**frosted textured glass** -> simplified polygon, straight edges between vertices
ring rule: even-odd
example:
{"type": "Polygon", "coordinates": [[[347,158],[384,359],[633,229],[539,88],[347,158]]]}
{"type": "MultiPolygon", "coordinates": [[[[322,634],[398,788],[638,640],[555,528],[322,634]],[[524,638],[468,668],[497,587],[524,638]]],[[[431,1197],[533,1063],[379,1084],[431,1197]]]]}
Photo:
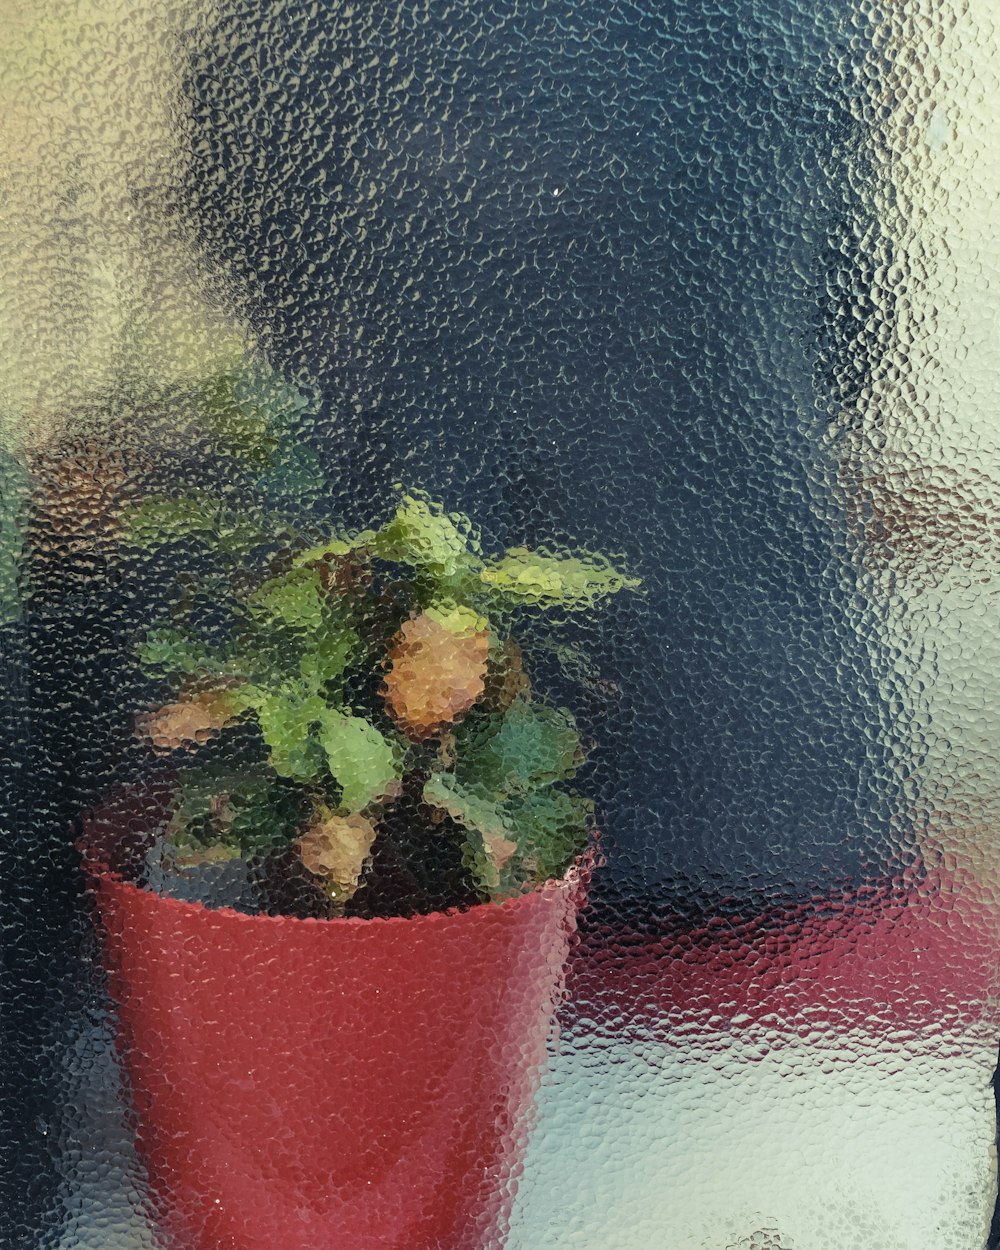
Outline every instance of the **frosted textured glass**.
{"type": "Polygon", "coordinates": [[[1000,50],[993,4],[899,3],[400,3],[0,0],[0,812],[3,828],[5,1245],[32,1250],[335,1250],[986,1250],[996,1198],[1000,860],[997,337],[1000,50]],[[211,680],[192,658],[185,684],[169,689],[141,646],[151,630],[182,617],[212,647],[235,637],[244,650],[211,680]],[[217,770],[239,749],[267,783],[252,795],[171,789],[197,748],[217,770]],[[351,637],[329,625],[340,600],[368,604],[362,623],[383,648],[364,677],[351,637]],[[284,703],[244,664],[253,648],[299,683],[284,703]],[[401,507],[433,536],[361,539],[401,507]],[[417,570],[416,607],[385,569],[390,556],[417,570]],[[191,831],[225,828],[228,851],[207,853],[191,831]],[[311,708],[303,734],[281,718],[295,699],[311,708]]]}

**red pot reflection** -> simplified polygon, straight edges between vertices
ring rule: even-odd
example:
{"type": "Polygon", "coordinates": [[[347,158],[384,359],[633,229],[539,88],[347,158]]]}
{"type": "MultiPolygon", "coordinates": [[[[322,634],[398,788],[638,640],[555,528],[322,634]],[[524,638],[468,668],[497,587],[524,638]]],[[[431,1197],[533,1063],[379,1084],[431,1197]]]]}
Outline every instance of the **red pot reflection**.
{"type": "Polygon", "coordinates": [[[889,883],[848,888],[803,902],[784,904],[756,913],[735,908],[694,918],[662,913],[636,928],[593,926],[572,968],[572,1000],[587,1004],[590,1015],[615,1033],[673,1039],[677,1029],[708,1028],[737,1030],[760,1024],[782,1033],[806,1035],[818,1029],[847,1034],[851,1029],[906,1030],[965,1026],[996,1018],[1000,967],[1000,925],[992,893],[987,888],[953,895],[937,881],[917,890],[889,883]]]}

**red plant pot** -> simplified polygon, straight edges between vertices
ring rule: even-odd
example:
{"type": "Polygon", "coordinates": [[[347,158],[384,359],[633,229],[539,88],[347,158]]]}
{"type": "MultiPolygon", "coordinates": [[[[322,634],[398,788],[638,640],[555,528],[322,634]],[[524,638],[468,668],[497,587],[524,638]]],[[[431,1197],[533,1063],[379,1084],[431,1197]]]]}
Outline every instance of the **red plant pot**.
{"type": "Polygon", "coordinates": [[[319,921],[243,914],[159,896],[124,881],[90,840],[87,857],[103,925],[111,991],[118,1010],[119,1042],[136,1112],[137,1145],[146,1165],[152,1214],[174,1250],[462,1250],[500,1244],[513,1195],[554,1010],[562,990],[564,965],[587,883],[582,869],[512,901],[405,919],[319,921]]]}

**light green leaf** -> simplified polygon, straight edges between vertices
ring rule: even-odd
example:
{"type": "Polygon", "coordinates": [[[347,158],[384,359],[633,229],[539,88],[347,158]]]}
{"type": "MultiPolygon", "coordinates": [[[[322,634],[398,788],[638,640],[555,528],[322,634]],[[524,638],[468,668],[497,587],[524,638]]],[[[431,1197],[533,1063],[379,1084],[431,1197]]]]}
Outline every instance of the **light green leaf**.
{"type": "Polygon", "coordinates": [[[268,700],[272,692],[269,688],[255,681],[245,681],[226,690],[226,703],[233,718],[238,718],[250,711],[256,712],[259,706],[268,700]]]}
{"type": "Polygon", "coordinates": [[[126,520],[126,536],[133,544],[150,546],[165,543],[194,535],[210,538],[214,536],[216,528],[216,507],[202,500],[190,496],[179,499],[149,499],[130,510],[126,520]]]}
{"type": "Polygon", "coordinates": [[[431,603],[425,610],[425,615],[456,635],[469,636],[489,631],[489,620],[476,610],[451,598],[440,598],[431,603]]]}
{"type": "Polygon", "coordinates": [[[491,837],[511,837],[511,829],[502,807],[476,790],[459,782],[451,773],[433,773],[423,787],[423,799],[432,806],[444,811],[454,820],[467,829],[474,830],[491,837]]]}
{"type": "Polygon", "coordinates": [[[273,622],[312,632],[319,632],[324,623],[325,594],[318,574],[315,570],[294,569],[289,573],[269,580],[247,599],[247,606],[254,615],[273,622]]]}
{"type": "Polygon", "coordinates": [[[247,607],[267,634],[258,643],[258,655],[263,656],[275,642],[278,647],[277,660],[283,655],[297,665],[300,676],[313,693],[317,693],[329,682],[341,676],[361,647],[359,635],[350,623],[347,611],[343,606],[329,600],[317,570],[304,568],[294,570],[268,582],[248,598],[247,607]]]}
{"type": "Polygon", "coordinates": [[[502,798],[534,789],[573,775],[582,761],[583,755],[579,735],[572,717],[568,713],[519,698],[509,708],[491,733],[489,721],[486,732],[470,723],[456,729],[457,755],[456,775],[462,782],[502,798]]]}
{"type": "Polygon", "coordinates": [[[348,555],[357,550],[370,544],[376,537],[375,531],[365,530],[352,537],[343,538],[332,536],[322,542],[296,555],[293,562],[294,567],[301,568],[324,562],[328,559],[348,555]]]}
{"type": "Polygon", "coordinates": [[[428,572],[437,579],[450,579],[478,564],[478,544],[468,519],[460,514],[446,514],[441,506],[417,495],[406,495],[394,518],[371,542],[373,552],[385,559],[407,563],[428,572]]]}
{"type": "Polygon", "coordinates": [[[326,753],[330,771],[342,790],[341,806],[349,812],[359,811],[384,794],[393,782],[401,776],[403,751],[365,718],[326,707],[321,720],[319,740],[326,753]]]}
{"type": "Polygon", "coordinates": [[[277,773],[300,782],[314,781],[324,768],[323,754],[311,733],[312,726],[320,720],[326,710],[325,702],[316,696],[302,698],[285,692],[261,691],[254,705],[261,732],[269,751],[270,763],[277,773]]]}
{"type": "Polygon", "coordinates": [[[612,567],[603,556],[587,555],[581,557],[554,555],[522,548],[508,550],[503,558],[486,566],[480,573],[481,580],[490,587],[514,599],[543,607],[560,606],[573,610],[579,610],[591,607],[604,597],[624,589],[636,589],[642,583],[637,579],[628,577],[612,567]]]}

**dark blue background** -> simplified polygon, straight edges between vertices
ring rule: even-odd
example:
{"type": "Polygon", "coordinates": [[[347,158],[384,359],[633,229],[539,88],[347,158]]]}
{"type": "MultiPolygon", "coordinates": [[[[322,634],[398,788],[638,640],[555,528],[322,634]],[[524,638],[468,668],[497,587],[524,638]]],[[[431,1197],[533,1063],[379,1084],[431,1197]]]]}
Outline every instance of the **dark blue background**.
{"type": "Polygon", "coordinates": [[[870,35],[847,3],[551,4],[506,0],[488,5],[368,5],[351,14],[301,3],[245,7],[197,50],[189,86],[195,137],[190,186],[206,251],[237,275],[250,315],[277,365],[321,383],[327,403],[315,436],[336,484],[333,511],[363,519],[399,478],[474,513],[491,541],[534,541],[548,537],[622,552],[647,589],[581,629],[601,671],[622,693],[583,709],[600,747],[593,769],[615,877],[626,894],[769,895],[880,870],[886,785],[869,645],[840,504],[834,500],[838,430],[849,420],[877,352],[862,330],[877,231],[866,217],[865,65],[870,35]]]}

